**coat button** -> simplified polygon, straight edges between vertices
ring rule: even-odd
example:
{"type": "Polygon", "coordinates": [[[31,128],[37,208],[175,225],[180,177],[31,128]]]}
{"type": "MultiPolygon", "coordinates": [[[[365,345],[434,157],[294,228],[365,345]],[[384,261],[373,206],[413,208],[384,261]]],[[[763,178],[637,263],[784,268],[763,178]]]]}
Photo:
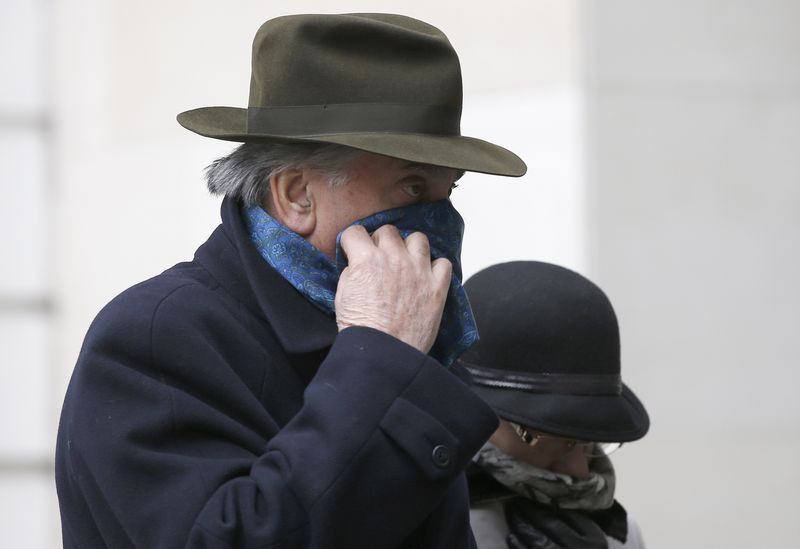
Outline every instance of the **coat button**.
{"type": "Polygon", "coordinates": [[[432,458],[435,464],[440,467],[443,468],[447,467],[451,461],[451,453],[449,448],[443,445],[437,445],[433,450],[432,454],[432,458]]]}

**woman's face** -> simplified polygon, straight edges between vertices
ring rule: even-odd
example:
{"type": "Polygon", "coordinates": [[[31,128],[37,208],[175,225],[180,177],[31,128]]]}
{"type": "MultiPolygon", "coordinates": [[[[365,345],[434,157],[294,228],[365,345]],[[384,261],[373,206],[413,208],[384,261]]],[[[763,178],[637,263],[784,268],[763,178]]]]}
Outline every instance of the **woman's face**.
{"type": "Polygon", "coordinates": [[[589,474],[589,460],[584,450],[586,443],[576,443],[568,439],[545,434],[534,431],[530,431],[532,435],[544,434],[533,446],[525,442],[508,422],[501,419],[499,427],[489,439],[494,445],[507,454],[519,460],[540,468],[571,476],[577,479],[587,478],[589,474]]]}

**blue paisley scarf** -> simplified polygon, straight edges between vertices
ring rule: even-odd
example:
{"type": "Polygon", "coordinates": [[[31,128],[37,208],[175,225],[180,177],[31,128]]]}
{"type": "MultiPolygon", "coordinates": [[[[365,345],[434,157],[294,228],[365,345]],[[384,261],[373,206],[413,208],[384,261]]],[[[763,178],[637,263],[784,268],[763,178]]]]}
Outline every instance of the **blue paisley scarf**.
{"type": "MultiPolygon", "coordinates": [[[[453,271],[450,285],[437,338],[429,354],[447,367],[479,338],[470,306],[461,283],[462,275],[460,257],[464,226],[462,219],[448,199],[434,202],[397,208],[379,212],[354,223],[365,227],[370,234],[385,223],[396,226],[404,238],[413,232],[422,232],[428,237],[433,258],[445,257],[452,263],[453,271]]],[[[320,309],[331,316],[335,316],[334,301],[339,275],[348,264],[340,244],[341,232],[337,237],[336,262],[331,261],[323,252],[270,216],[259,206],[243,207],[244,218],[251,240],[263,258],[305,297],[320,309]]]]}

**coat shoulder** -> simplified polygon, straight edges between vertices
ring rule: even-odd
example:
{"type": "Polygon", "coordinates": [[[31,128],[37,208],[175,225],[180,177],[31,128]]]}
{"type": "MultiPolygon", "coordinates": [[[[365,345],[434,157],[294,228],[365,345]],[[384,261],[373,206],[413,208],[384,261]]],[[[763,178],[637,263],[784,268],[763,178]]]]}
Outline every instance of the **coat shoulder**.
{"type": "Polygon", "coordinates": [[[184,323],[191,322],[195,315],[188,314],[178,315],[169,313],[165,315],[163,311],[172,309],[174,303],[180,303],[180,308],[186,309],[208,307],[210,303],[219,302],[221,298],[218,291],[219,285],[203,267],[193,262],[178,264],[162,273],[128,288],[112,299],[97,315],[88,330],[81,355],[85,354],[87,350],[117,344],[136,347],[149,344],[153,335],[154,324],[165,319],[169,323],[184,323]]]}

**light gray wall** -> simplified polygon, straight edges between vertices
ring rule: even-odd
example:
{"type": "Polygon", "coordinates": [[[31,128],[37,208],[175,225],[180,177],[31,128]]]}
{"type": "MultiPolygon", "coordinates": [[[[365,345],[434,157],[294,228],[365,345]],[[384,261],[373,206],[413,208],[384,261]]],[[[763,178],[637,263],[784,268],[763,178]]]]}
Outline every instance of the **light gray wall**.
{"type": "Polygon", "coordinates": [[[800,488],[800,372],[800,291],[800,4],[791,0],[758,2],[721,0],[675,1],[606,0],[584,4],[588,117],[587,144],[590,271],[614,302],[622,327],[623,373],[651,411],[653,426],[649,437],[619,453],[621,496],[641,521],[651,549],[682,547],[795,547],[800,533],[793,494],[800,488]]]}
{"type": "Polygon", "coordinates": [[[50,277],[53,227],[50,194],[53,188],[52,157],[52,112],[48,90],[50,68],[48,52],[51,44],[51,5],[43,0],[4,0],[0,7],[0,198],[0,530],[4,546],[48,547],[55,508],[52,496],[52,417],[57,405],[54,400],[51,360],[52,353],[53,287],[50,277]],[[15,532],[26,532],[25,538],[16,537],[15,532]]]}

